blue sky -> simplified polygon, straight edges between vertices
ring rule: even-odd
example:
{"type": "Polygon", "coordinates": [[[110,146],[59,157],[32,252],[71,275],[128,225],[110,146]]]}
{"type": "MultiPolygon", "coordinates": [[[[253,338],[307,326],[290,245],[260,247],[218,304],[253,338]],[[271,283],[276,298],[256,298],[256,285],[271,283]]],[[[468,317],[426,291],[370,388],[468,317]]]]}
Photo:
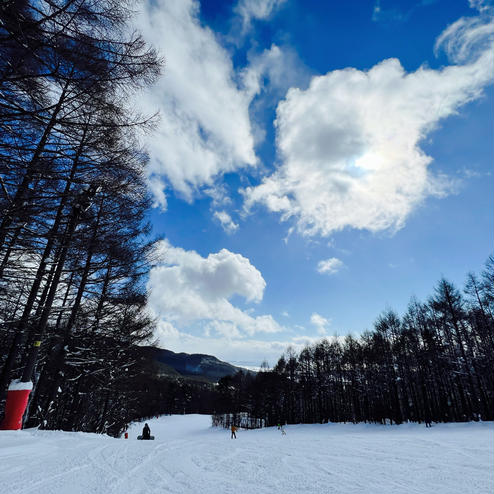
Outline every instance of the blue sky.
{"type": "Polygon", "coordinates": [[[330,2],[291,0],[157,0],[145,2],[136,25],[165,58],[165,70],[159,82],[137,101],[144,112],[160,111],[161,119],[154,133],[145,137],[150,156],[147,178],[156,203],[149,215],[156,235],[163,236],[149,280],[149,309],[157,319],[156,336],[161,346],[176,351],[209,353],[234,363],[256,367],[265,359],[273,366],[288,344],[297,349],[324,336],[355,334],[371,328],[374,320],[387,307],[403,313],[412,294],[424,300],[442,275],[461,286],[468,271],[479,271],[493,248],[493,55],[493,5],[483,0],[364,1],[330,2]]]}

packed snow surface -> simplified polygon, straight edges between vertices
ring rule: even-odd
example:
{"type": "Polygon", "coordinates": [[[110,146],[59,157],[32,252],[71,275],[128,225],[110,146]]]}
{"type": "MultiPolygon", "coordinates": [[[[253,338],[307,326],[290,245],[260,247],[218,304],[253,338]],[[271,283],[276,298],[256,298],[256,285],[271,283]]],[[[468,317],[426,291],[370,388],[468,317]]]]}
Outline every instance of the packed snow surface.
{"type": "Polygon", "coordinates": [[[230,439],[230,431],[211,427],[210,416],[186,415],[182,416],[166,416],[148,421],[155,441],[136,441],[144,424],[135,424],[130,428],[128,440],[93,434],[30,430],[18,431],[0,431],[0,492],[5,493],[69,494],[152,493],[202,494],[282,494],[336,493],[395,494],[399,493],[436,494],[475,494],[492,493],[494,488],[494,423],[442,424],[428,428],[416,424],[393,426],[338,424],[286,426],[284,436],[276,427],[259,430],[238,430],[236,439],[230,439]]]}

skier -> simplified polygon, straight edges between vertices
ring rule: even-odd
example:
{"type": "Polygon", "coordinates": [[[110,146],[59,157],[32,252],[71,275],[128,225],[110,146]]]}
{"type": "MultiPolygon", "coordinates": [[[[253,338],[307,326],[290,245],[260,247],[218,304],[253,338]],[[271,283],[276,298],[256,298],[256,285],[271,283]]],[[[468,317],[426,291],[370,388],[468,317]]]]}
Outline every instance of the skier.
{"type": "Polygon", "coordinates": [[[431,413],[429,408],[426,408],[425,415],[425,419],[424,421],[427,429],[427,427],[432,427],[431,421],[432,421],[431,417],[431,413]]]}
{"type": "Polygon", "coordinates": [[[142,438],[144,440],[149,440],[151,437],[150,429],[147,423],[145,423],[145,425],[143,429],[142,438]]]}
{"type": "Polygon", "coordinates": [[[236,433],[237,429],[232,423],[231,430],[231,436],[232,440],[234,437],[236,440],[236,433]]]}

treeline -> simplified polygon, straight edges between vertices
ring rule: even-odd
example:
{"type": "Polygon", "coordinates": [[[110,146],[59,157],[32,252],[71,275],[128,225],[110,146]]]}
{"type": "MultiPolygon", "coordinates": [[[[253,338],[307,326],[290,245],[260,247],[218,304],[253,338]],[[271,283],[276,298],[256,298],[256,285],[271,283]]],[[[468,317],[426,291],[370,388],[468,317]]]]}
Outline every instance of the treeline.
{"type": "Polygon", "coordinates": [[[469,275],[463,294],[444,278],[436,286],[433,296],[425,303],[412,299],[405,314],[401,318],[392,310],[385,311],[375,322],[373,331],[366,331],[358,338],[352,337],[326,339],[305,348],[297,355],[291,348],[282,356],[272,370],[259,372],[256,376],[241,374],[221,379],[219,389],[221,396],[216,406],[223,411],[236,413],[247,412],[252,416],[265,419],[267,425],[286,423],[359,422],[393,423],[414,422],[444,422],[494,419],[494,316],[494,257],[491,255],[481,276],[469,275]]]}
{"type": "Polygon", "coordinates": [[[217,402],[220,398],[216,384],[183,378],[165,377],[148,374],[140,377],[133,388],[132,396],[139,399],[135,401],[135,409],[129,411],[130,420],[141,417],[150,417],[165,414],[214,414],[217,402]]]}
{"type": "Polygon", "coordinates": [[[137,92],[153,82],[160,73],[161,60],[128,25],[134,2],[125,0],[3,0],[0,9],[0,416],[3,412],[7,387],[13,378],[35,382],[25,423],[49,428],[118,432],[126,418],[122,409],[133,407],[129,389],[145,367],[135,345],[149,337],[153,326],[143,310],[145,303],[144,277],[148,269],[145,214],[149,204],[144,172],[147,157],[139,144],[140,134],[151,128],[153,119],[139,115],[131,108],[137,92]]]}

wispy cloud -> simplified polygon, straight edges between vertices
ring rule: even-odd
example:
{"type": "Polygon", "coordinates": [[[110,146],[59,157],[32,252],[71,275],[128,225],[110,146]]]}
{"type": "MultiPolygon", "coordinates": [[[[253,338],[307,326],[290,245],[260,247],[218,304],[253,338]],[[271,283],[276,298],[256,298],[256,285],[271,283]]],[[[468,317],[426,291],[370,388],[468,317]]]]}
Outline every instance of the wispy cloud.
{"type": "Polygon", "coordinates": [[[287,0],[239,0],[239,1],[234,10],[242,18],[242,29],[244,33],[251,27],[252,20],[266,20],[287,0]]]}
{"type": "Polygon", "coordinates": [[[239,225],[234,222],[229,214],[225,211],[215,211],[213,216],[218,220],[225,231],[230,234],[236,232],[239,227],[239,225]]]}
{"type": "Polygon", "coordinates": [[[395,23],[399,23],[406,22],[416,10],[422,7],[426,7],[437,2],[437,0],[417,0],[411,8],[407,9],[400,8],[396,3],[391,0],[387,2],[384,2],[384,8],[381,0],[375,0],[375,1],[372,13],[372,19],[374,22],[395,23]]]}
{"type": "Polygon", "coordinates": [[[477,56],[481,53],[492,49],[494,41],[494,22],[492,14],[492,9],[485,5],[485,2],[477,2],[479,5],[475,7],[479,9],[480,15],[473,17],[463,17],[447,27],[437,39],[434,48],[436,55],[443,49],[451,61],[458,64],[465,63],[477,56]]]}
{"type": "Polygon", "coordinates": [[[317,313],[313,313],[311,316],[310,321],[312,325],[316,327],[318,334],[322,336],[327,334],[327,330],[330,324],[330,322],[331,321],[317,313]]]}
{"type": "Polygon", "coordinates": [[[409,16],[409,11],[402,11],[395,7],[383,8],[381,4],[381,0],[376,0],[374,4],[372,15],[372,20],[375,22],[381,21],[390,22],[402,22],[407,20],[409,16]]]}
{"type": "Polygon", "coordinates": [[[333,257],[325,260],[320,261],[317,266],[317,271],[322,274],[334,274],[338,272],[344,265],[342,261],[338,259],[333,257]]]}
{"type": "Polygon", "coordinates": [[[168,322],[160,320],[154,335],[158,341],[158,345],[176,352],[201,353],[211,354],[223,360],[233,363],[237,362],[243,366],[255,367],[260,366],[263,360],[267,360],[270,366],[274,366],[282,354],[290,347],[298,354],[306,345],[316,343],[322,337],[298,336],[284,339],[280,338],[268,341],[255,338],[234,339],[220,335],[194,335],[187,331],[178,329],[168,322]]]}
{"type": "Polygon", "coordinates": [[[259,53],[255,52],[249,52],[248,57],[248,65],[242,72],[242,79],[248,94],[255,97],[261,93],[267,94],[278,100],[285,95],[287,90],[292,87],[297,87],[304,88],[308,86],[312,74],[310,70],[302,61],[296,52],[289,46],[280,46],[273,43],[270,48],[266,49],[259,53]]]}

